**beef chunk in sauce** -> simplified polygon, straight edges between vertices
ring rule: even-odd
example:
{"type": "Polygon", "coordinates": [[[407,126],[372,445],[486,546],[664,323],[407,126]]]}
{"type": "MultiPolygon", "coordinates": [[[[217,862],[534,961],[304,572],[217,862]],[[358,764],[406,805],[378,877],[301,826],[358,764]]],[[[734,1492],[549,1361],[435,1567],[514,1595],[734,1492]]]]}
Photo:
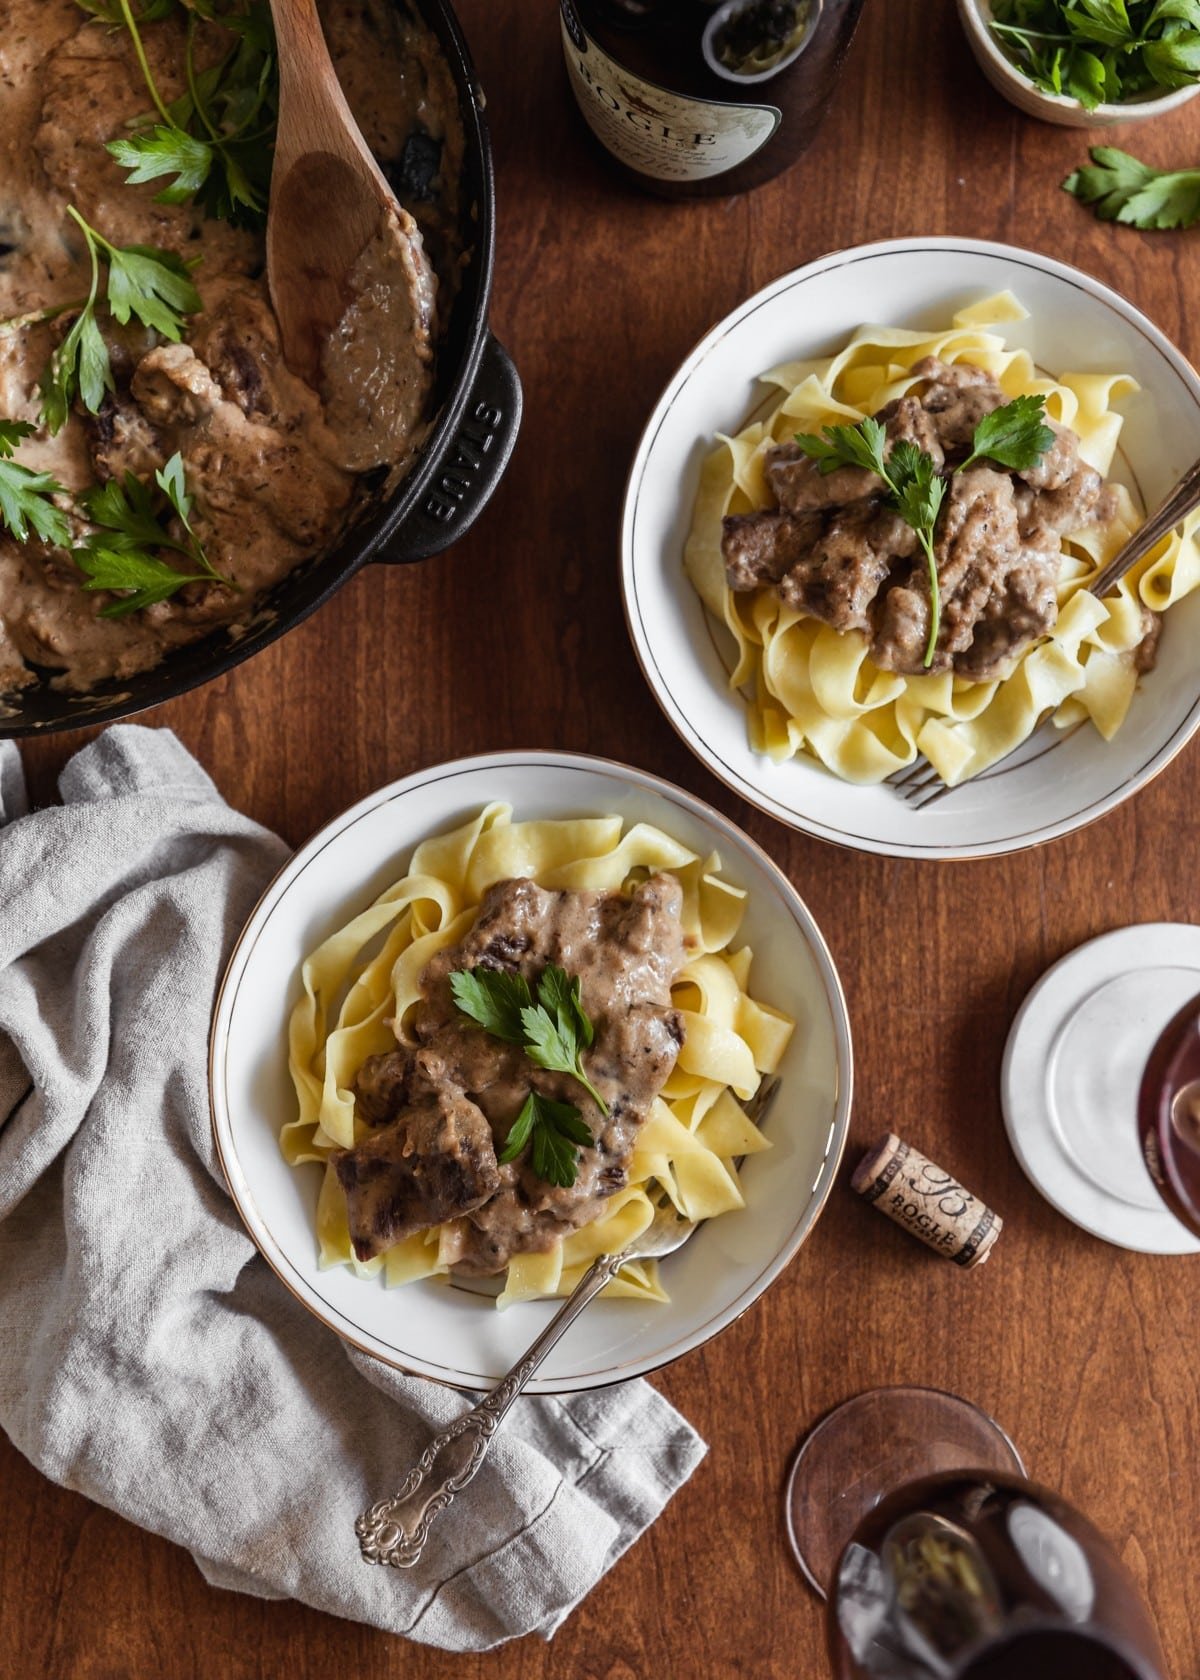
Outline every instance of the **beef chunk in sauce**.
{"type": "Polygon", "coordinates": [[[883,481],[877,474],[860,467],[842,466],[823,474],[815,460],[803,453],[797,444],[785,442],[777,445],[769,451],[765,464],[765,476],[781,508],[792,514],[803,514],[823,511],[882,494],[884,489],[883,481]]]}
{"type": "Polygon", "coordinates": [[[724,524],[723,552],[729,588],[736,592],[746,592],[777,582],[809,555],[824,528],[824,520],[813,514],[794,515],[782,510],[729,517],[724,524]]]}
{"type": "Polygon", "coordinates": [[[360,1068],[355,1081],[356,1115],[372,1126],[379,1126],[393,1119],[407,1101],[409,1084],[413,1069],[413,1053],[404,1047],[395,1051],[371,1057],[360,1068]]]}
{"type": "Polygon", "coordinates": [[[363,1142],[335,1158],[351,1212],[351,1233],[361,1258],[413,1231],[455,1219],[445,1241],[456,1271],[484,1274],[501,1270],[514,1253],[544,1250],[603,1211],[607,1198],[624,1185],[637,1131],[675,1064],[684,1035],[680,1016],[670,1003],[670,984],[684,961],[680,885],[668,876],[653,876],[629,894],[544,890],[523,878],[500,881],[485,893],[475,923],[460,943],[435,955],[422,975],[422,995],[408,1024],[413,1045],[367,1060],[356,1080],[356,1113],[375,1130],[363,1142]],[[573,1077],[536,1068],[518,1046],[497,1040],[456,1009],[448,977],[457,970],[490,967],[523,973],[534,991],[541,972],[551,962],[578,977],[595,1038],[584,1056],[588,1075],[609,1106],[606,1116],[573,1077]],[[593,1132],[594,1146],[581,1150],[575,1184],[560,1188],[536,1177],[527,1154],[502,1166],[495,1162],[531,1089],[546,1097],[575,1105],[593,1132]],[[443,1169],[432,1158],[440,1150],[449,1157],[443,1169]]]}
{"type": "Polygon", "coordinates": [[[969,451],[975,428],[981,420],[1006,402],[1004,395],[994,378],[984,370],[966,362],[948,364],[931,355],[915,364],[912,371],[916,378],[927,381],[920,400],[922,406],[933,421],[941,446],[946,453],[969,451]]]}
{"type": "MultiPolygon", "coordinates": [[[[941,600],[941,627],[932,670],[952,668],[981,680],[1054,624],[1057,610],[1055,587],[1059,556],[1022,545],[1011,477],[984,467],[974,467],[950,480],[935,547],[941,600]]],[[[885,669],[904,671],[922,669],[929,629],[930,595],[927,568],[916,568],[909,583],[888,592],[871,656],[885,669]]]]}
{"type": "MultiPolygon", "coordinates": [[[[863,467],[843,466],[823,474],[817,462],[803,452],[795,442],[785,442],[772,447],[765,464],[765,476],[781,508],[795,514],[818,512],[883,495],[885,486],[879,475],[863,467]]],[[[876,417],[885,425],[885,459],[898,441],[912,442],[932,456],[939,468],[945,459],[937,424],[918,399],[907,395],[888,404],[876,417]]]]}
{"type": "Polygon", "coordinates": [[[807,557],[791,569],[779,583],[780,599],[839,629],[852,628],[870,632],[872,604],[897,561],[911,556],[917,549],[917,535],[894,512],[873,501],[835,510],[807,557]]]}
{"type": "Polygon", "coordinates": [[[452,1085],[442,1080],[435,1058],[426,1058],[414,1071],[411,1095],[394,1118],[360,1143],[335,1157],[335,1171],[345,1192],[350,1233],[356,1255],[364,1261],[413,1233],[472,1211],[494,1193],[500,1182],[491,1128],[478,1106],[452,1085]]]}
{"type": "Polygon", "coordinates": [[[945,437],[938,420],[921,399],[909,394],[885,406],[876,417],[884,423],[887,439],[886,452],[889,457],[895,444],[902,441],[912,443],[931,456],[939,469],[945,462],[945,437]]]}
{"type": "MultiPolygon", "coordinates": [[[[931,617],[929,570],[914,531],[885,503],[882,479],[863,468],[845,467],[826,475],[790,441],[768,449],[764,470],[779,508],[724,520],[723,550],[729,587],[737,592],[770,587],[781,600],[840,631],[857,630],[869,638],[871,658],[879,667],[908,675],[950,669],[975,681],[994,678],[1056,623],[1062,535],[1113,519],[1116,495],[1078,455],[1078,438],[1069,428],[1050,422],[1055,439],[1036,466],[1016,474],[983,463],[949,476],[935,544],[941,613],[938,641],[931,667],[924,665],[931,617]]],[[[968,363],[947,364],[927,356],[912,369],[920,387],[880,409],[888,454],[901,439],[916,443],[942,468],[953,468],[969,454],[976,425],[1007,399],[991,374],[968,363]]]]}
{"type": "Polygon", "coordinates": [[[1135,668],[1138,674],[1144,674],[1154,669],[1162,627],[1162,616],[1143,606],[1142,617],[1144,628],[1143,636],[1135,651],[1134,658],[1135,668]]]}

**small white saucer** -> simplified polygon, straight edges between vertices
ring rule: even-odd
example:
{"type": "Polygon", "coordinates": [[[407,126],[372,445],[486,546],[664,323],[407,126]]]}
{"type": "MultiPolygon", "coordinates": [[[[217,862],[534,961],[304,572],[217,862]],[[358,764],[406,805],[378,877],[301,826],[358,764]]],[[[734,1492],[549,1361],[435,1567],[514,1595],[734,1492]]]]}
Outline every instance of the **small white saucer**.
{"type": "Polygon", "coordinates": [[[1135,1109],[1142,1073],[1157,1037],[1173,1016],[1200,991],[1200,926],[1159,922],[1120,929],[1080,946],[1048,970],[1026,997],[1010,1030],[1002,1068],[1002,1103],[1009,1140],[1028,1178],[1056,1209],[1089,1233],[1126,1249],[1159,1254],[1200,1254],[1200,1243],[1165,1206],[1143,1163],[1135,1109]]]}

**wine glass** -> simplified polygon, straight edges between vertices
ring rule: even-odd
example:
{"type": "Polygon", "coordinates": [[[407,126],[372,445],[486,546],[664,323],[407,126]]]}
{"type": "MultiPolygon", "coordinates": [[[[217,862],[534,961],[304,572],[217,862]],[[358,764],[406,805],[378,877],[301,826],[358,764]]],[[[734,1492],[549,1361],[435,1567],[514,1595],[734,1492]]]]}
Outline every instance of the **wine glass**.
{"type": "Polygon", "coordinates": [[[1016,1448],[996,1423],[967,1401],[927,1388],[884,1388],[857,1397],[832,1411],[801,1444],[789,1477],[786,1512],[789,1536],[804,1575],[827,1603],[829,1646],[835,1680],[1164,1680],[1163,1656],[1150,1618],[1115,1551],[1092,1524],[1058,1495],[1029,1481],[1016,1448]]]}
{"type": "Polygon", "coordinates": [[[1194,998],[1172,1018],[1157,1040],[1143,1074],[1138,1101],[1138,1124],[1146,1163],[1155,1185],[1175,1217],[1200,1237],[1200,998],[1194,998]]]}

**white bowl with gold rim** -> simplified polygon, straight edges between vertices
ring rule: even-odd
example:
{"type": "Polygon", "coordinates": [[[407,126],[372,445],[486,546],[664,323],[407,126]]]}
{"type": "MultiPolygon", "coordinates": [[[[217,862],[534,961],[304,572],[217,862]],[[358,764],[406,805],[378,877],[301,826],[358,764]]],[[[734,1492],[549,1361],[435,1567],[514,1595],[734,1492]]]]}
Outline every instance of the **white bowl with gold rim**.
{"type": "Polygon", "coordinates": [[[772,1148],[746,1161],[742,1177],[747,1206],[709,1222],[661,1266],[669,1304],[635,1300],[598,1301],[573,1325],[528,1386],[529,1392],[558,1393],[601,1386],[655,1369],[707,1341],[742,1313],[784,1269],[811,1231],[829,1194],[845,1144],[851,1100],[852,1058],[848,1014],[833,961],[812,916],[787,878],[749,838],[711,807],[667,782],[612,761],[550,752],[511,752],[455,761],[415,774],[373,793],[318,832],[277,876],[254,911],[231,956],[215,1010],[210,1047],[210,1095],[217,1148],[233,1198],[254,1241],[286,1287],[338,1335],[393,1366],[463,1389],[485,1389],[508,1369],[556,1311],[555,1302],[521,1302],[502,1312],[477,1290],[428,1279],[388,1291],[381,1277],[362,1279],[343,1267],[318,1270],[315,1222],[320,1166],[289,1167],[278,1145],[279,1128],[295,1114],[295,1097],[287,1066],[287,1023],[299,993],[303,957],[403,874],[416,843],[462,822],[493,800],[509,802],[518,818],[610,814],[653,823],[698,853],[720,852],[726,878],[747,890],[747,909],[737,940],[754,948],[754,994],[798,1021],[779,1070],[782,1086],[766,1127],[772,1148]]]}
{"type": "Polygon", "coordinates": [[[955,311],[999,292],[1012,291],[1030,314],[999,329],[1010,346],[1025,348],[1046,373],[1124,372],[1133,376],[1140,390],[1120,401],[1124,422],[1114,476],[1124,479],[1144,506],[1153,507],[1200,454],[1200,378],[1167,337],[1121,295],[1086,273],[1033,251],[982,241],[949,237],[888,241],[835,252],[780,278],[739,306],[703,338],[669,381],[643,432],[629,475],[622,520],[621,573],[627,624],[644,674],[666,716],[697,757],[736,793],[788,825],[856,850],[942,860],[1014,852],[1071,832],[1109,812],[1153,778],[1200,728],[1200,590],[1175,605],[1165,617],[1157,667],[1142,679],[1123,725],[1110,742],[1088,724],[1053,744],[1040,735],[1003,761],[924,809],[908,807],[889,784],[857,785],[841,780],[806,755],[777,763],[751,749],[743,696],[728,687],[735,655],[731,635],[710,617],[684,572],[683,559],[703,462],[718,434],[736,433],[764,402],[760,374],[789,360],[834,355],[863,323],[932,330],[948,326],[955,311]]]}

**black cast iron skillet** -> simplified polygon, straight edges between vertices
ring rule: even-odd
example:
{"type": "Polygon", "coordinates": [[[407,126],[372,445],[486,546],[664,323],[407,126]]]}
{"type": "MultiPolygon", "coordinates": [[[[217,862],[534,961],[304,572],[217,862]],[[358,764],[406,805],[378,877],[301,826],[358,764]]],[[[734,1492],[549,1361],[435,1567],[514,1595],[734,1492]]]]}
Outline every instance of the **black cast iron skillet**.
{"type": "Polygon", "coordinates": [[[435,425],[424,450],[401,484],[385,499],[368,500],[362,515],[331,550],[299,565],[257,602],[249,623],[234,634],[224,627],[193,643],[169,651],[160,666],[121,681],[108,680],[81,696],[51,687],[55,671],[44,669],[37,684],[0,698],[0,738],[52,732],[125,717],[179,695],[233,668],[303,620],[367,562],[408,563],[433,557],[458,539],[482,510],[499,481],[515,443],[522,407],[521,383],[509,357],[489,331],[487,318],[494,258],[494,183],[490,144],[482,113],[484,101],[462,34],[446,0],[415,0],[415,6],[436,36],[454,77],[465,137],[461,208],[462,235],[469,259],[439,353],[435,425]]]}

